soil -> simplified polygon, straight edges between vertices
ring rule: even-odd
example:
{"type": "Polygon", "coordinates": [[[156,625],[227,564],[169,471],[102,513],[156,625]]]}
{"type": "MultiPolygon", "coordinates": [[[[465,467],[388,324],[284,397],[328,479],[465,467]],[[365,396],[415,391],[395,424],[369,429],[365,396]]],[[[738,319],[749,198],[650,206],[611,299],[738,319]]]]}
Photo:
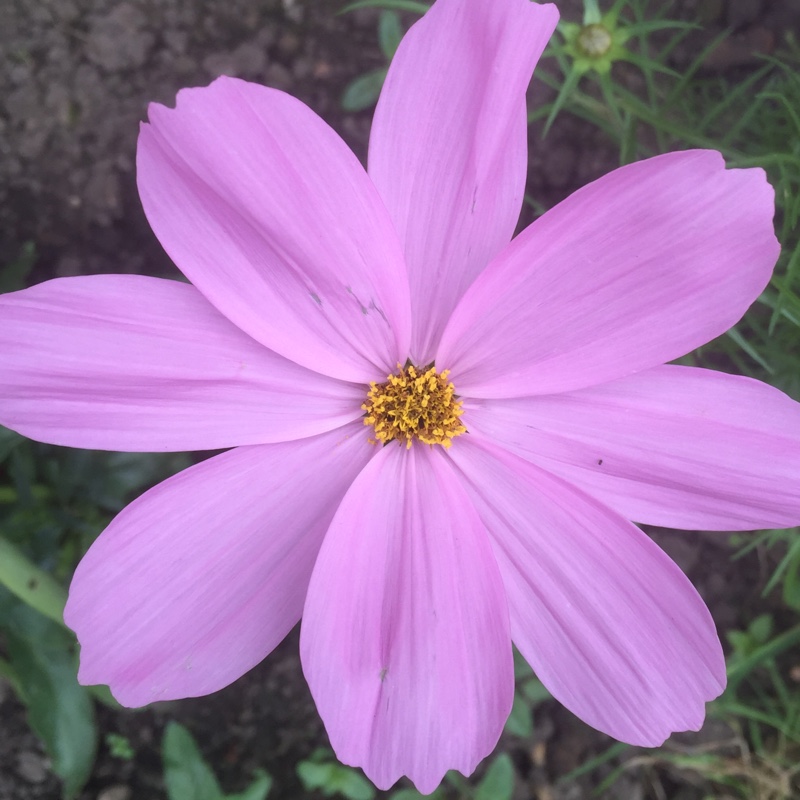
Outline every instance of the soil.
{"type": "MultiPolygon", "coordinates": [[[[138,125],[151,101],[173,104],[178,88],[205,84],[220,74],[235,75],[289,91],[306,102],[339,132],[363,161],[372,113],[345,114],[340,107],[341,92],[352,78],[383,63],[376,37],[377,14],[369,9],[337,16],[344,2],[331,0],[0,0],[0,264],[9,263],[29,241],[36,249],[35,281],[55,276],[107,272],[176,274],[145,221],[135,186],[134,161],[138,125]]],[[[307,797],[294,773],[295,764],[327,740],[300,670],[296,631],[262,664],[229,688],[210,697],[166,704],[135,713],[99,710],[102,734],[120,733],[130,740],[136,755],[130,760],[118,759],[102,744],[95,771],[80,800],[146,800],[164,797],[159,750],[162,729],[170,718],[189,726],[228,792],[243,789],[253,768],[263,767],[276,778],[271,800],[307,797]]],[[[500,746],[512,754],[521,776],[518,799],[569,800],[586,797],[612,768],[603,767],[575,780],[559,783],[557,779],[613,743],[610,739],[587,728],[554,702],[536,708],[533,740],[503,739],[500,746]]],[[[657,539],[685,570],[706,599],[721,630],[740,627],[772,603],[759,597],[770,555],[757,551],[732,563],[725,534],[653,532],[657,539]]],[[[787,30],[800,31],[800,4],[795,0],[686,0],[667,4],[685,18],[704,22],[693,42],[700,45],[728,26],[733,34],[710,58],[706,68],[734,73],[754,64],[754,51],[772,52],[787,30]]],[[[546,206],[616,166],[616,149],[581,123],[564,116],[543,143],[533,128],[528,191],[546,206]]],[[[61,795],[36,736],[29,731],[23,709],[7,685],[0,683],[0,800],[50,800],[61,795]]],[[[602,796],[616,800],[724,798],[703,781],[652,760],[644,753],[631,753],[630,765],[602,796]]],[[[700,734],[674,738],[675,749],[730,746],[737,734],[712,720],[700,734]]],[[[563,18],[580,19],[579,0],[558,1],[563,18]]],[[[550,95],[541,84],[533,84],[531,103],[541,102],[550,95]]]]}

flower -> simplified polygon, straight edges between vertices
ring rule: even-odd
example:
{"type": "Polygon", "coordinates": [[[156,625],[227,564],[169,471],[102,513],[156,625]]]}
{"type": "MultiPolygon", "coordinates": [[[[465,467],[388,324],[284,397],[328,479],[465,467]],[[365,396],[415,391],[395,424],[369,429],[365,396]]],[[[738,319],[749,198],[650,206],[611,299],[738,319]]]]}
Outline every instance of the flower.
{"type": "Polygon", "coordinates": [[[61,445],[144,451],[231,448],[154,487],[122,511],[92,546],[75,573],[65,616],[82,644],[80,680],[108,684],[124,706],[220,690],[264,658],[300,619],[303,669],[337,755],[386,788],[404,774],[429,793],[450,767],[468,773],[495,746],[513,699],[512,639],[555,697],[590,724],[626,742],[655,746],[673,731],[699,728],[708,702],[726,683],[723,655],[709,611],[679,568],[632,522],[723,530],[786,526],[800,522],[800,407],[776,389],[750,379],[665,364],[734,325],[766,285],[777,257],[771,189],[759,169],[727,170],[715,151],[678,152],[625,166],[578,191],[513,238],[527,172],[525,87],[558,17],[555,7],[521,0],[439,0],[405,37],[392,64],[373,122],[368,174],[334,132],[298,100],[276,90],[228,78],[179,93],[175,110],[153,104],[138,141],[138,182],[145,213],[163,246],[193,285],[147,277],[106,275],[58,279],[0,298],[0,422],[28,436],[61,445]]]}

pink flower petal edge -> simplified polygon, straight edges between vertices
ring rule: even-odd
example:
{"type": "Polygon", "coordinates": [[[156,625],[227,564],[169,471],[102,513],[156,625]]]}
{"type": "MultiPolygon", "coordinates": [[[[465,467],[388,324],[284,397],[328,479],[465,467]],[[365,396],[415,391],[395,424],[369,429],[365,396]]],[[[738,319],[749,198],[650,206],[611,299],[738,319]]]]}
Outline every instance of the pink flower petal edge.
{"type": "Polygon", "coordinates": [[[0,415],[3,424],[33,439],[67,446],[132,451],[200,450],[293,439],[336,428],[361,416],[362,389],[312,372],[262,347],[222,316],[194,287],[173,281],[130,275],[99,275],[58,279],[0,297],[0,415]]]}
{"type": "Polygon", "coordinates": [[[649,524],[689,529],[736,530],[789,527],[800,524],[800,405],[774,387],[748,378],[691,367],[663,366],[602,385],[561,394],[503,400],[470,401],[466,415],[472,432],[479,431],[508,449],[572,483],[627,518],[649,524]]]}
{"type": "Polygon", "coordinates": [[[673,731],[698,730],[704,721],[705,703],[720,695],[726,683],[725,661],[712,619],[700,596],[676,565],[639,528],[565,482],[478,437],[473,436],[451,455],[468,482],[471,497],[490,533],[509,602],[513,642],[554,697],[587,723],[624,742],[644,746],[659,746],[673,731]]]}
{"type": "Polygon", "coordinates": [[[311,578],[301,629],[301,656],[306,677],[338,758],[348,764],[361,766],[377,787],[386,789],[405,773],[424,794],[434,790],[448,769],[455,768],[468,775],[495,746],[511,707],[514,689],[512,656],[505,593],[486,532],[442,450],[414,447],[410,451],[395,444],[382,448],[356,479],[341,504],[328,531],[311,578]]]}
{"type": "Polygon", "coordinates": [[[438,366],[449,369],[460,392],[470,397],[501,398],[554,393],[606,382],[672,360],[718,336],[736,323],[768,283],[780,249],[773,230],[774,193],[762,169],[726,169],[720,153],[696,150],[657,156],[616,170],[581,189],[531,224],[486,268],[464,296],[449,321],[435,358],[438,366]]]}
{"type": "Polygon", "coordinates": [[[374,451],[360,434],[360,422],[297,442],[237,448],[195,465],[151,489],[121,512],[91,547],[74,573],[64,620],[76,633],[81,645],[80,681],[85,684],[107,684],[122,705],[141,706],[159,700],[205,695],[225,687],[257,664],[279,643],[300,618],[311,572],[322,540],[339,501],[374,451]]]}
{"type": "Polygon", "coordinates": [[[531,73],[555,27],[559,15],[555,5],[540,5],[524,0],[499,3],[494,0],[440,0],[408,31],[393,59],[373,120],[369,154],[369,173],[383,197],[402,240],[411,284],[414,324],[411,358],[421,365],[430,362],[449,315],[474,278],[511,238],[520,213],[527,169],[527,127],[525,93],[531,73]]]}
{"type": "Polygon", "coordinates": [[[410,328],[408,284],[400,243],[381,199],[356,157],[332,129],[300,101],[277,90],[235,79],[221,77],[206,88],[181,90],[174,110],[154,104],[149,107],[149,124],[142,125],[137,154],[138,184],[143,207],[156,236],[182,272],[233,323],[267,347],[305,367],[342,380],[366,382],[388,372],[407,353],[410,328]]]}

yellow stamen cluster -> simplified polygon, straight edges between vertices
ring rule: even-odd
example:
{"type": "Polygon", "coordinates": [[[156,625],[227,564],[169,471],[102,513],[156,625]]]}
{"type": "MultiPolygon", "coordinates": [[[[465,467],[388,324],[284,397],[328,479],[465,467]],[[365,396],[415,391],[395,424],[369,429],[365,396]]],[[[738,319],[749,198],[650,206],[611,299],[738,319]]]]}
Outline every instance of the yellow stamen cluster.
{"type": "Polygon", "coordinates": [[[385,443],[395,440],[405,441],[408,449],[415,438],[426,444],[440,444],[447,448],[451,446],[453,438],[467,432],[459,417],[463,414],[462,403],[456,399],[454,385],[447,381],[448,369],[438,373],[433,366],[423,372],[412,365],[401,368],[398,363],[399,373],[388,376],[386,383],[371,383],[366,402],[361,406],[366,412],[364,424],[374,426],[376,440],[385,443]]]}

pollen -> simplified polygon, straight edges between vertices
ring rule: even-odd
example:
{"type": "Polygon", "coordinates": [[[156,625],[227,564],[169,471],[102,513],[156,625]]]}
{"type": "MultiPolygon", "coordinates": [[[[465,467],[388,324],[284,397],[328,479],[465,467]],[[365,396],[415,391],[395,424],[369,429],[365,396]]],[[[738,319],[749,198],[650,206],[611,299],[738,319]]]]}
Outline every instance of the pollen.
{"type": "Polygon", "coordinates": [[[389,376],[384,383],[371,383],[366,401],[361,407],[365,411],[364,424],[374,428],[375,439],[385,444],[395,440],[404,442],[409,449],[415,439],[429,445],[439,444],[447,448],[451,447],[452,439],[467,431],[460,419],[463,413],[462,404],[457,398],[453,384],[447,380],[450,371],[437,372],[433,366],[423,370],[409,364],[402,368],[398,363],[398,372],[389,376]]]}

